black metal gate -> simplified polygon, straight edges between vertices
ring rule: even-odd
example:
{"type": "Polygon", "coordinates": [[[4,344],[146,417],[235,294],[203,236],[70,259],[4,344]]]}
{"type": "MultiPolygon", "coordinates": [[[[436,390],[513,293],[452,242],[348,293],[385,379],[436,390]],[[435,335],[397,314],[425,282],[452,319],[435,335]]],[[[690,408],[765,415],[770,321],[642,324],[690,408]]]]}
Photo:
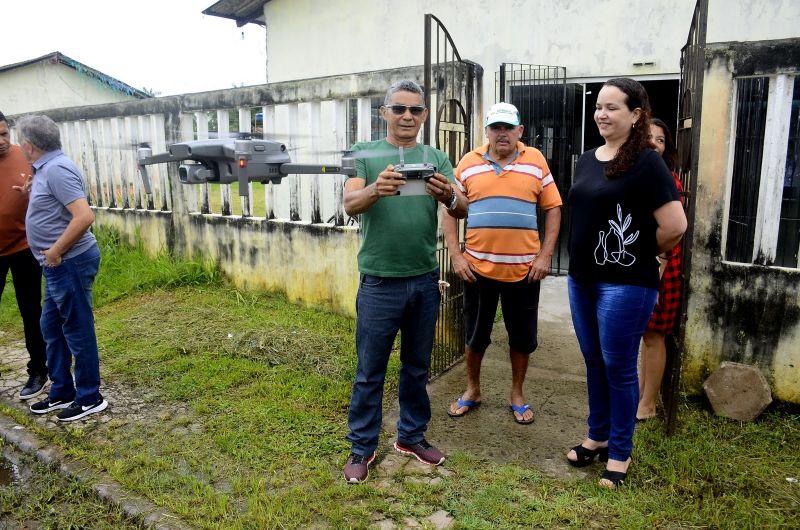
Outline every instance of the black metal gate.
{"type": "Polygon", "coordinates": [[[662,388],[662,400],[664,404],[667,434],[673,434],[677,421],[677,410],[688,303],[688,285],[690,278],[692,256],[691,251],[695,211],[701,108],[705,62],[705,53],[708,0],[697,0],[686,44],[682,47],[680,64],[681,69],[679,119],[677,135],[678,153],[678,163],[677,170],[685,192],[685,208],[689,222],[687,231],[682,242],[682,290],[680,318],[676,324],[677,328],[667,342],[667,361],[662,388]]]}
{"type": "MultiPolygon", "coordinates": [[[[474,63],[462,60],[449,33],[440,20],[432,14],[425,14],[425,58],[424,83],[426,91],[426,106],[431,109],[429,118],[423,126],[424,143],[430,146],[433,133],[433,145],[447,153],[454,168],[463,156],[473,148],[473,117],[481,99],[482,68],[474,63]]],[[[444,241],[440,238],[438,255],[442,285],[450,284],[443,291],[430,370],[430,378],[440,375],[462,358],[464,350],[463,302],[463,284],[459,277],[452,272],[449,253],[444,241]]]]}
{"type": "MultiPolygon", "coordinates": [[[[566,198],[571,185],[574,162],[581,149],[580,121],[582,116],[576,112],[575,98],[583,94],[576,94],[580,86],[566,83],[566,71],[565,67],[510,63],[502,63],[496,75],[496,101],[513,103],[519,111],[524,130],[522,140],[525,144],[539,149],[547,160],[558,189],[564,201],[559,239],[557,243],[550,272],[557,274],[566,273],[568,269],[568,257],[566,240],[570,229],[570,210],[566,198]]],[[[540,210],[538,216],[541,236],[545,233],[545,217],[540,210]]]]}

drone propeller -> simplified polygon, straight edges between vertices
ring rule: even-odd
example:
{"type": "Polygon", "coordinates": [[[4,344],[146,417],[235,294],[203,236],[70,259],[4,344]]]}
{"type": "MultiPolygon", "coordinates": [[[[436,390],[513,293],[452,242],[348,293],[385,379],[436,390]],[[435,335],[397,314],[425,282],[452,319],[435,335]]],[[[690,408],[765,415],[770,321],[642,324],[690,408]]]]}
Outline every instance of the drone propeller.
{"type": "Polygon", "coordinates": [[[323,156],[326,155],[341,155],[342,157],[354,159],[365,159],[385,157],[398,155],[398,149],[378,149],[376,150],[327,150],[317,151],[316,153],[323,156]]]}
{"type": "Polygon", "coordinates": [[[117,143],[118,142],[104,143],[96,148],[108,151],[121,151],[136,150],[140,148],[145,147],[149,148],[151,146],[151,142],[147,141],[143,141],[131,140],[132,141],[117,143]]]}

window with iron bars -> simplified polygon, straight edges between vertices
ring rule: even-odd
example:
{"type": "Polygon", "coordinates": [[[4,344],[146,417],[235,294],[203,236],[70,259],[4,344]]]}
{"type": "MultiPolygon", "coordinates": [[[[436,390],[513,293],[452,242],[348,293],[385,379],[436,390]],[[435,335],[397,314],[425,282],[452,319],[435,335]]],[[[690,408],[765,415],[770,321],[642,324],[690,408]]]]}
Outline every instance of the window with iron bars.
{"type": "Polygon", "coordinates": [[[740,78],[736,80],[735,136],[732,143],[732,166],[723,257],[728,261],[794,268],[800,267],[800,77],[785,74],[770,76],[740,78]]]}
{"type": "MultiPolygon", "coordinates": [[[[386,137],[387,131],[386,123],[380,114],[380,108],[383,104],[383,97],[372,97],[370,100],[370,140],[376,140],[381,139],[386,137]]],[[[347,103],[347,120],[346,143],[348,147],[353,145],[357,141],[358,135],[358,117],[359,108],[357,99],[349,99],[347,103]]]]}

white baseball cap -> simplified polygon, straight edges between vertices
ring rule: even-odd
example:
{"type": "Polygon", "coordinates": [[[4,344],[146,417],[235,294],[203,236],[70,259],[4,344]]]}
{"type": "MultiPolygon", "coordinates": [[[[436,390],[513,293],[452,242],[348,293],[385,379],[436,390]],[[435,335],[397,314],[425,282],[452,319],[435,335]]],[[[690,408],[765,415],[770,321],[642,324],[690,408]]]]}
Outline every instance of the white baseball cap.
{"type": "Polygon", "coordinates": [[[518,110],[514,105],[507,103],[496,103],[490,107],[485,120],[485,126],[487,127],[492,124],[497,123],[503,123],[515,126],[520,126],[520,119],[518,110]]]}

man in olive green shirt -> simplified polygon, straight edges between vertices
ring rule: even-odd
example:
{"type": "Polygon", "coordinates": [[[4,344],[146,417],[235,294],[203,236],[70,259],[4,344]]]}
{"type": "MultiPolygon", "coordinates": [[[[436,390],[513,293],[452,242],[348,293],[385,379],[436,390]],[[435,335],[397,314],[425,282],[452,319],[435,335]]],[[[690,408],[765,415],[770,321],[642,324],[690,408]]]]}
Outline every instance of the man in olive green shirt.
{"type": "Polygon", "coordinates": [[[440,302],[438,262],[436,258],[437,218],[440,202],[448,215],[462,219],[467,213],[467,200],[454,186],[453,167],[444,152],[416,143],[417,135],[428,114],[422,89],[413,81],[401,81],[389,87],[380,113],[387,124],[386,140],[357,144],[352,148],[360,152],[375,150],[377,156],[357,156],[357,175],[347,180],[344,193],[344,207],[348,215],[361,215],[362,245],[358,257],[360,280],[356,303],[357,311],[356,345],[358,354],[358,365],[352,393],[348,422],[350,431],[347,437],[353,446],[343,473],[348,483],[359,483],[368,479],[368,466],[374,460],[381,426],[383,390],[387,364],[397,332],[401,332],[399,392],[400,415],[394,449],[432,465],[440,465],[445,459],[443,453],[426,441],[424,436],[431,414],[426,386],[435,327],[440,302]],[[406,164],[428,162],[436,166],[436,172],[425,183],[408,181],[394,169],[400,162],[400,147],[406,164]],[[406,191],[416,187],[418,193],[402,193],[406,191]]]}

